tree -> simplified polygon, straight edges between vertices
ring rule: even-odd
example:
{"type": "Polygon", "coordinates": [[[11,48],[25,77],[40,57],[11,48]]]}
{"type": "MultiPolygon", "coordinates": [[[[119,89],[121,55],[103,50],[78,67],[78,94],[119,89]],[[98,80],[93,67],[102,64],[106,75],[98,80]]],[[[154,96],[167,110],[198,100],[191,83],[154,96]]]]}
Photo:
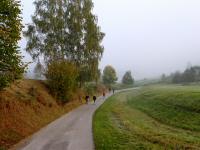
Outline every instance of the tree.
{"type": "Polygon", "coordinates": [[[131,74],[131,71],[127,71],[124,75],[122,79],[122,83],[125,84],[132,85],[134,82],[134,80],[131,74]]]}
{"type": "Polygon", "coordinates": [[[103,80],[104,84],[108,85],[112,84],[116,82],[118,78],[117,77],[115,69],[111,66],[107,66],[104,68],[103,75],[103,80]]]}
{"type": "Polygon", "coordinates": [[[195,80],[195,69],[193,67],[189,67],[191,68],[186,69],[182,75],[182,81],[185,82],[194,82],[195,80]]]}
{"type": "Polygon", "coordinates": [[[98,65],[99,67],[99,62],[101,59],[104,51],[104,47],[101,44],[102,41],[105,35],[106,34],[102,33],[100,27],[96,24],[98,24],[98,18],[92,13],[93,11],[93,4],[91,0],[84,0],[83,9],[83,22],[85,19],[85,23],[83,25],[84,35],[83,33],[84,39],[84,55],[86,59],[82,62],[85,64],[89,64],[88,67],[89,67],[89,71],[92,72],[92,79],[95,80],[98,76],[99,72],[98,65]]]}
{"type": "Polygon", "coordinates": [[[100,27],[96,24],[98,23],[97,18],[92,12],[93,4],[91,0],[38,0],[34,2],[36,9],[34,16],[32,18],[33,23],[28,25],[28,30],[24,34],[28,41],[26,49],[30,54],[35,61],[41,56],[43,56],[46,63],[47,64],[52,61],[61,60],[66,60],[72,62],[78,68],[79,74],[78,78],[80,85],[84,82],[90,80],[95,80],[98,73],[99,62],[102,57],[103,51],[103,46],[101,45],[104,35],[105,34],[100,31],[100,27]]]}
{"type": "Polygon", "coordinates": [[[175,83],[181,83],[182,81],[182,74],[181,73],[177,71],[175,74],[173,74],[172,82],[175,83]]]}
{"type": "Polygon", "coordinates": [[[165,82],[166,80],[166,75],[164,74],[162,74],[161,79],[162,82],[165,82]]]}
{"type": "Polygon", "coordinates": [[[79,81],[81,86],[83,82],[95,80],[98,75],[99,69],[98,70],[99,62],[102,57],[104,49],[101,43],[105,34],[101,32],[100,27],[97,25],[98,23],[97,15],[96,17],[92,12],[93,10],[93,4],[91,0],[73,0],[69,5],[67,13],[68,18],[69,36],[68,40],[69,38],[68,44],[72,52],[71,58],[72,62],[73,60],[79,69],[79,81]]]}
{"type": "Polygon", "coordinates": [[[41,79],[43,76],[45,72],[45,70],[41,62],[40,61],[39,59],[38,62],[35,67],[34,70],[35,75],[35,79],[41,79]]]}
{"type": "Polygon", "coordinates": [[[46,74],[47,79],[50,90],[56,98],[57,98],[62,102],[64,103],[69,101],[76,86],[76,81],[78,74],[77,70],[74,64],[71,63],[66,61],[55,61],[48,64],[48,68],[46,74]]]}
{"type": "Polygon", "coordinates": [[[28,40],[26,48],[26,51],[32,56],[33,60],[38,60],[39,56],[43,56],[46,63],[47,63],[51,61],[62,59],[66,56],[68,56],[67,50],[67,46],[66,41],[68,41],[68,31],[67,18],[65,14],[65,9],[67,9],[67,1],[65,0],[35,0],[34,4],[36,8],[35,14],[32,17],[32,21],[33,23],[28,25],[28,29],[24,33],[24,35],[28,40]]]}
{"type": "Polygon", "coordinates": [[[0,89],[2,89],[15,80],[21,78],[23,73],[24,73],[25,67],[24,63],[22,61],[22,57],[18,48],[18,42],[21,38],[22,23],[22,19],[20,16],[21,12],[20,7],[20,3],[19,1],[11,0],[1,0],[0,7],[0,89]]]}
{"type": "Polygon", "coordinates": [[[98,76],[98,70],[99,62],[102,56],[103,52],[103,46],[101,46],[101,41],[103,40],[104,34],[100,30],[100,28],[97,24],[97,17],[92,13],[93,5],[92,0],[35,0],[34,5],[35,3],[36,10],[34,15],[32,18],[33,23],[28,25],[28,29],[24,32],[24,36],[28,39],[26,50],[32,57],[36,61],[43,57],[45,70],[47,71],[45,75],[48,80],[49,86],[51,90],[60,99],[70,99],[67,97],[66,90],[69,91],[71,90],[65,86],[72,87],[78,84],[74,84],[75,81],[80,83],[80,87],[85,81],[97,80],[98,76]],[[73,64],[79,74],[73,76],[74,71],[70,72],[67,71],[73,70],[70,64],[73,64]],[[77,78],[73,78],[74,83],[69,75],[77,78]],[[66,69],[61,66],[62,64],[66,69]],[[67,82],[68,79],[71,82],[67,82]]]}

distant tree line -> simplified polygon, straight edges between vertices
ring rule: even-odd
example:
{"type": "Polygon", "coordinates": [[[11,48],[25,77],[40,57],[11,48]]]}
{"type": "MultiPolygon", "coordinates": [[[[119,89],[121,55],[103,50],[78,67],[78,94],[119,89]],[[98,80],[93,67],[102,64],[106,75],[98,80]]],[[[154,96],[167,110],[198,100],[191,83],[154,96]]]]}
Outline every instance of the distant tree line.
{"type": "Polygon", "coordinates": [[[161,78],[162,83],[163,82],[174,83],[185,83],[196,82],[200,82],[200,66],[194,66],[190,67],[186,69],[185,70],[184,72],[180,72],[178,71],[174,73],[170,74],[172,75],[167,76],[163,74],[161,78]]]}
{"type": "MultiPolygon", "coordinates": [[[[109,87],[111,87],[111,85],[115,84],[118,79],[116,72],[116,70],[111,66],[109,65],[105,67],[103,73],[103,78],[102,76],[103,83],[109,87]]],[[[134,78],[132,76],[131,71],[127,71],[127,73],[126,71],[122,79],[121,83],[125,85],[133,85],[134,83],[134,78]]]]}

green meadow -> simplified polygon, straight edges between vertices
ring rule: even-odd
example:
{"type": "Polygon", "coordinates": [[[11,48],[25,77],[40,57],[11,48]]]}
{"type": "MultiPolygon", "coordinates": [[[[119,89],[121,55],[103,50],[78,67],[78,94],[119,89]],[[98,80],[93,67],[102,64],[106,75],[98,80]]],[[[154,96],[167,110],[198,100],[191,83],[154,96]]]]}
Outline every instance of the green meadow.
{"type": "Polygon", "coordinates": [[[118,150],[155,150],[175,150],[173,149],[181,150],[200,149],[200,87],[198,86],[153,85],[155,86],[146,86],[130,91],[118,93],[107,100],[97,111],[94,117],[93,127],[95,144],[96,150],[109,150],[113,149],[118,150]]]}

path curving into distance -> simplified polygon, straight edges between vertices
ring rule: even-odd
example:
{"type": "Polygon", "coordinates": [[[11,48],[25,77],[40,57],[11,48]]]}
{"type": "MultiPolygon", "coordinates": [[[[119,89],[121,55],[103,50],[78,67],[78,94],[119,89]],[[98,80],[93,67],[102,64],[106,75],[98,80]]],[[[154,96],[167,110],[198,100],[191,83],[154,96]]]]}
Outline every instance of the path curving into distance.
{"type": "Polygon", "coordinates": [[[13,150],[93,150],[94,148],[93,138],[92,131],[92,121],[93,115],[97,108],[102,104],[103,104],[106,99],[112,95],[110,93],[104,100],[101,96],[97,99],[96,104],[91,103],[87,105],[86,104],[81,106],[60,118],[45,127],[28,139],[20,143],[14,148],[11,149],[13,150]]]}
{"type": "MultiPolygon", "coordinates": [[[[98,108],[103,104],[105,100],[111,96],[113,94],[108,94],[106,98],[104,100],[101,96],[97,99],[96,104],[91,103],[87,105],[86,104],[81,106],[60,118],[45,127],[31,137],[26,140],[23,141],[17,145],[13,148],[10,150],[94,150],[94,146],[92,128],[92,123],[93,115],[98,108]]],[[[125,89],[127,90],[122,90],[117,92],[124,92],[122,91],[133,90],[131,89],[125,89]]]]}

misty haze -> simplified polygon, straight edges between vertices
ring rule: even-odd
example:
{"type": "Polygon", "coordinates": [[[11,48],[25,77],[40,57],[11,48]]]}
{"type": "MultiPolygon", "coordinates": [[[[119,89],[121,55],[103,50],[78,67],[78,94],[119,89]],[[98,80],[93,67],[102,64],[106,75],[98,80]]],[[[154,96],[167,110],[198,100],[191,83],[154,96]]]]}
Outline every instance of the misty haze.
{"type": "MultiPolygon", "coordinates": [[[[136,79],[151,78],[157,78],[163,73],[169,74],[178,70],[182,71],[187,67],[188,63],[195,65],[199,65],[200,61],[199,57],[200,53],[200,29],[199,31],[200,23],[200,1],[196,0],[161,0],[163,1],[155,0],[127,0],[121,1],[109,0],[94,0],[94,11],[98,16],[99,24],[101,27],[102,31],[106,33],[103,43],[105,50],[101,64],[101,70],[108,64],[112,65],[116,68],[117,72],[121,77],[127,69],[132,71],[136,79]]],[[[30,17],[34,12],[31,1],[22,0],[24,23],[30,23],[31,19],[30,17]]],[[[26,44],[26,40],[23,40],[20,44],[23,50],[26,44]]],[[[26,60],[30,60],[29,56],[25,54],[26,60]]]]}
{"type": "Polygon", "coordinates": [[[200,150],[200,0],[195,0],[65,0],[0,0],[0,150],[200,150]]]}

